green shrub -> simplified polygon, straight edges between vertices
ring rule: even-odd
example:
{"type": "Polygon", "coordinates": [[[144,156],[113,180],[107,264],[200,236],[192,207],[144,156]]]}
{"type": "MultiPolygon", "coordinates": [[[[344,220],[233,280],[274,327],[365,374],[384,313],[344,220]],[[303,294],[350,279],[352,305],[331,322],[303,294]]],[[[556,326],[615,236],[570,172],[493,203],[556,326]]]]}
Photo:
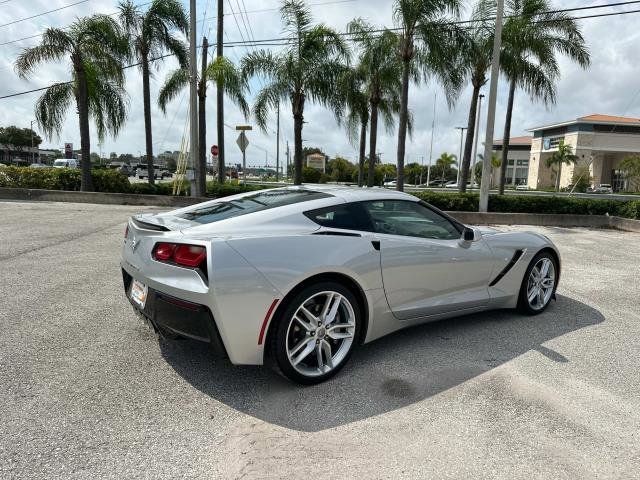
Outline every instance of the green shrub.
{"type": "Polygon", "coordinates": [[[67,190],[80,190],[80,170],[76,169],[60,168],[37,168],[9,166],[3,168],[0,172],[0,187],[42,189],[67,190]]]}
{"type": "MultiPolygon", "coordinates": [[[[562,196],[508,195],[491,195],[489,199],[489,211],[496,212],[523,213],[570,214],[591,215],[606,215],[619,216],[636,219],[640,218],[640,201],[625,201],[594,198],[578,198],[562,196]]],[[[442,210],[453,211],[478,211],[478,195],[473,193],[465,193],[419,192],[413,194],[442,210]]]]}
{"type": "Polygon", "coordinates": [[[302,181],[305,183],[318,183],[322,176],[322,171],[309,167],[303,167],[302,176],[302,181]]]}
{"type": "Polygon", "coordinates": [[[227,183],[221,184],[215,181],[209,181],[207,184],[207,196],[218,198],[237,194],[245,192],[258,190],[269,187],[250,185],[240,185],[236,182],[232,183],[227,183]]]}
{"type": "Polygon", "coordinates": [[[127,176],[114,169],[92,169],[92,179],[95,192],[122,193],[130,192],[130,184],[127,176]]]}
{"type": "MultiPolygon", "coordinates": [[[[134,183],[130,184],[129,191],[130,193],[139,194],[166,195],[172,195],[173,189],[173,183],[169,182],[155,183],[151,185],[147,182],[143,182],[139,183],[134,183]]],[[[184,181],[181,195],[185,195],[189,193],[190,186],[189,181],[184,181]]]]}

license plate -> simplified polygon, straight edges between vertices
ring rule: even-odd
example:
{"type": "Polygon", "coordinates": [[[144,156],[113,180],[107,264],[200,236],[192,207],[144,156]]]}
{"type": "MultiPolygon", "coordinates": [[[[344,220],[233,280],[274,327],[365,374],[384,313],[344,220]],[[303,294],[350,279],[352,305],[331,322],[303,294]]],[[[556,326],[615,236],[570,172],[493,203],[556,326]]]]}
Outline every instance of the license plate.
{"type": "Polygon", "coordinates": [[[148,287],[140,281],[134,279],[132,283],[130,296],[133,301],[138,305],[139,305],[141,309],[144,309],[147,297],[148,291],[148,287]]]}

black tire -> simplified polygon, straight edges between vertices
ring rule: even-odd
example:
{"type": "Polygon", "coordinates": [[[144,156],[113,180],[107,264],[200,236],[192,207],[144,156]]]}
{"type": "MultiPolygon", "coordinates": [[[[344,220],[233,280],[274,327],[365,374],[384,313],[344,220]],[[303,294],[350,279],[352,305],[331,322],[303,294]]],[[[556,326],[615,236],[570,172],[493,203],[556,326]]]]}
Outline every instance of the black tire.
{"type": "MultiPolygon", "coordinates": [[[[348,361],[357,344],[362,326],[362,314],[357,299],[351,291],[340,283],[328,281],[308,286],[299,292],[287,302],[279,312],[274,320],[269,339],[268,352],[272,365],[278,372],[294,382],[305,385],[311,385],[323,382],[337,374],[348,361]],[[355,326],[352,339],[347,351],[337,365],[325,373],[320,374],[308,375],[302,373],[291,364],[287,352],[287,336],[294,333],[289,331],[289,326],[295,321],[293,317],[299,307],[312,297],[323,292],[335,292],[341,295],[350,305],[353,314],[355,326]]],[[[347,314],[347,307],[341,304],[338,322],[347,314]]],[[[338,341],[330,338],[326,341],[333,343],[338,341]]],[[[336,350],[342,348],[337,346],[336,350]]],[[[318,344],[318,340],[314,341],[318,344]]]]}
{"type": "Polygon", "coordinates": [[[556,257],[548,251],[541,251],[531,261],[528,266],[522,281],[518,299],[517,310],[523,314],[532,315],[536,315],[544,312],[555,297],[555,292],[557,287],[559,275],[559,266],[556,257]],[[555,277],[551,296],[545,304],[540,308],[533,308],[528,301],[527,294],[531,272],[538,263],[545,258],[551,261],[553,265],[555,277]]]}

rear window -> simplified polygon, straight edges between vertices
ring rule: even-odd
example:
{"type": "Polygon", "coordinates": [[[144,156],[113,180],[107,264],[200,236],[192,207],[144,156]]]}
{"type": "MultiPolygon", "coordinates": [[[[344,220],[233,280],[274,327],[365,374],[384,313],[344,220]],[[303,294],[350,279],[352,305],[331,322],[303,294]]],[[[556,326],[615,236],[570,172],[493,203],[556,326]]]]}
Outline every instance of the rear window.
{"type": "Polygon", "coordinates": [[[320,192],[308,190],[274,190],[260,191],[242,198],[219,202],[208,206],[197,207],[192,210],[182,213],[177,217],[203,224],[207,224],[255,212],[298,203],[331,197],[332,195],[320,192]]]}

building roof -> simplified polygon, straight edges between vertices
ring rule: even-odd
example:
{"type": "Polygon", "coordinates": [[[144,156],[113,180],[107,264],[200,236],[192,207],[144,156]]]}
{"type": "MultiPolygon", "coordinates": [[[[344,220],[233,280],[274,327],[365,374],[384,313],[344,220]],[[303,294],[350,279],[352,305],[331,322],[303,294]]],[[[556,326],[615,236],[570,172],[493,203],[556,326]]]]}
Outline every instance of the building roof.
{"type": "MultiPolygon", "coordinates": [[[[532,141],[532,137],[530,136],[521,136],[517,137],[511,137],[509,141],[510,146],[511,145],[531,145],[532,141]]],[[[495,145],[502,145],[503,141],[503,139],[497,139],[493,141],[494,146],[495,145]]]]}
{"type": "Polygon", "coordinates": [[[553,128],[582,123],[585,124],[618,125],[636,125],[640,126],[640,118],[625,117],[600,114],[591,114],[576,119],[537,127],[528,130],[533,132],[541,130],[545,130],[553,128]]]}

